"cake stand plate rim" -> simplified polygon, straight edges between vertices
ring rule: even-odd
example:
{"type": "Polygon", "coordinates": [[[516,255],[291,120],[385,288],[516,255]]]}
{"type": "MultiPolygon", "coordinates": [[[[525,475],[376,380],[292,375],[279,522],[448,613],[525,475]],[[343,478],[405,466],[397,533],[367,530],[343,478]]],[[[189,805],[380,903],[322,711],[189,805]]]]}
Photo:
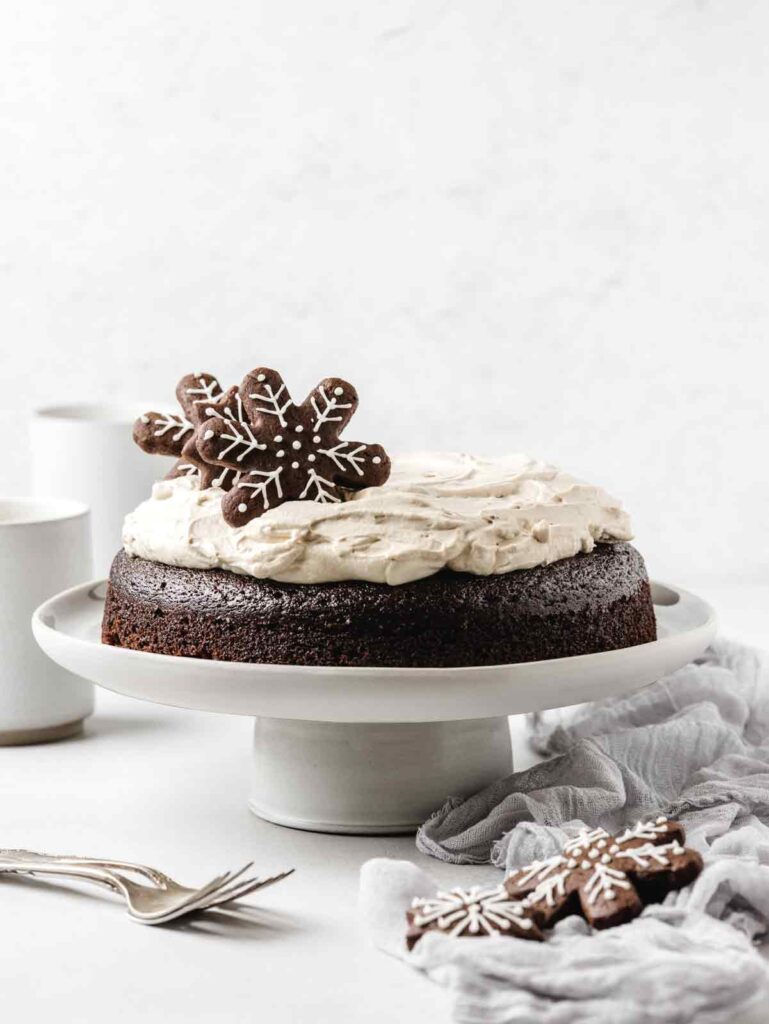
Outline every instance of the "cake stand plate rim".
{"type": "Polygon", "coordinates": [[[692,660],[704,650],[716,633],[716,614],[704,600],[679,587],[654,582],[655,606],[662,635],[657,641],[624,649],[543,661],[472,667],[424,668],[300,666],[221,662],[135,651],[102,644],[98,638],[105,580],[86,582],[50,598],[32,614],[32,628],[38,643],[48,656],[71,671],[117,693],[160,704],[219,713],[330,722],[415,722],[460,720],[523,713],[631,693],[692,660]]]}

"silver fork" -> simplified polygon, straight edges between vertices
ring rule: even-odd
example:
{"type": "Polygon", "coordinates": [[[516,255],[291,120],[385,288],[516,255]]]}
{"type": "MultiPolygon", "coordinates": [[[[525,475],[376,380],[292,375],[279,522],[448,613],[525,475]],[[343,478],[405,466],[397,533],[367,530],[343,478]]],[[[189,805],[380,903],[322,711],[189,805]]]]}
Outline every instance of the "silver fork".
{"type": "Polygon", "coordinates": [[[187,909],[188,914],[193,910],[204,910],[240,899],[248,894],[276,883],[291,875],[294,868],[272,875],[255,877],[237,881],[254,863],[250,862],[237,872],[231,873],[221,887],[209,893],[183,886],[168,875],[152,867],[123,861],[63,855],[48,855],[26,850],[0,850],[0,866],[8,858],[30,864],[46,863],[81,868],[93,868],[116,872],[129,872],[142,875],[168,893],[184,897],[195,897],[195,906],[187,909]]]}
{"type": "Polygon", "coordinates": [[[68,864],[59,864],[54,861],[38,860],[32,861],[4,859],[0,863],[0,873],[65,876],[99,884],[119,893],[125,900],[129,915],[135,920],[144,924],[162,924],[198,910],[206,899],[226,887],[233,876],[230,872],[218,876],[199,889],[187,891],[181,894],[156,887],[138,884],[119,872],[92,866],[79,866],[68,864]]]}

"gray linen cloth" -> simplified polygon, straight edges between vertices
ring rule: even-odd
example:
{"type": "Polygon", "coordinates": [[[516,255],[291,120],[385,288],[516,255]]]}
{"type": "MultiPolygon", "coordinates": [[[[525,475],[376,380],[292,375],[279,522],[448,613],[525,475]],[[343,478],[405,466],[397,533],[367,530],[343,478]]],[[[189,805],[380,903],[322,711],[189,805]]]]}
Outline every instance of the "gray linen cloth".
{"type": "MultiPolygon", "coordinates": [[[[459,865],[492,864],[504,870],[555,853],[565,838],[589,824],[613,831],[638,819],[663,814],[684,823],[688,844],[703,853],[706,869],[689,889],[672,895],[628,925],[593,934],[582,919],[567,918],[555,927],[544,944],[509,938],[470,940],[428,934],[407,954],[404,943],[404,912],[414,896],[432,894],[439,885],[409,861],[371,860],[361,869],[361,915],[376,944],[452,989],[456,1021],[524,1024],[686,1022],[730,1021],[747,1012],[750,1019],[769,1020],[769,965],[753,948],[769,931],[769,661],[758,652],[720,640],[703,658],[629,697],[531,716],[532,744],[548,760],[501,780],[467,799],[449,799],[418,832],[417,847],[426,854],[459,865]]],[[[454,884],[475,883],[459,870],[454,884]]]]}

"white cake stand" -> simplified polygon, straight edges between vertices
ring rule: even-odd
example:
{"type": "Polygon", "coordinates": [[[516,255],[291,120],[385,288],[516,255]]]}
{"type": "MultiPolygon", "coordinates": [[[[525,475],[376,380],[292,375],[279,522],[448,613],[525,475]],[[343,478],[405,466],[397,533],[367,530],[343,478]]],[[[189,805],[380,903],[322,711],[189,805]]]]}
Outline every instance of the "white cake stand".
{"type": "Polygon", "coordinates": [[[244,664],[159,655],[101,645],[99,638],[106,583],[83,584],[46,601],[33,615],[33,632],[40,646],[57,664],[110,690],[144,700],[177,707],[256,717],[251,808],[260,817],[282,825],[325,832],[391,834],[412,831],[449,797],[469,794],[512,772],[512,755],[507,716],[632,693],[701,654],[715,633],[715,614],[705,602],[681,589],[653,584],[659,640],[622,650],[547,661],[469,668],[346,668],[244,664]]]}

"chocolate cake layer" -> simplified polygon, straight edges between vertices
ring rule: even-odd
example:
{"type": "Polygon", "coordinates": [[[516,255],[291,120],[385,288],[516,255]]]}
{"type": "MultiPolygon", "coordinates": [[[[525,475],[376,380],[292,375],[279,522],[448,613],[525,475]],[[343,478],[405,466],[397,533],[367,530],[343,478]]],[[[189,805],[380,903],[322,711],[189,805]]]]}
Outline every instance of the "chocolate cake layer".
{"type": "Polygon", "coordinates": [[[397,586],[359,581],[300,585],[263,580],[218,569],[204,570],[173,567],[118,553],[110,575],[102,632],[103,643],[139,650],[207,659],[262,663],[354,666],[473,666],[548,659],[622,648],[652,641],[657,637],[647,572],[641,556],[629,543],[598,544],[593,552],[536,567],[493,576],[480,576],[447,571],[397,586]]]}

